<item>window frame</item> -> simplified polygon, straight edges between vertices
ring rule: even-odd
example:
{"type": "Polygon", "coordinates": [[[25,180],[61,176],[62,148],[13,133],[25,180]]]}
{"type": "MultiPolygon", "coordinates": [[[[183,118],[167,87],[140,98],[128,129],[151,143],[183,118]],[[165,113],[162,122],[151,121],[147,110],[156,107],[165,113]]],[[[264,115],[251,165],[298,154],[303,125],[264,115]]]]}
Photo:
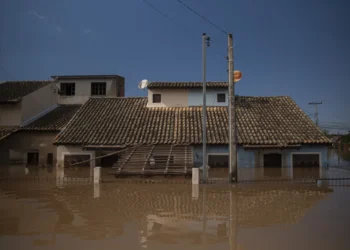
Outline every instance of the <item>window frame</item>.
{"type": "Polygon", "coordinates": [[[226,93],[217,93],[217,103],[226,103],[226,93]],[[223,96],[224,100],[222,100],[224,101],[220,100],[219,96],[223,97],[221,96],[223,96]]]}
{"type": "Polygon", "coordinates": [[[161,94],[153,94],[152,97],[152,102],[155,103],[161,103],[161,94]],[[159,97],[159,101],[154,99],[157,99],[154,97],[159,97]]]}
{"type": "Polygon", "coordinates": [[[61,82],[60,85],[60,95],[63,96],[75,96],[75,92],[76,88],[74,87],[76,87],[75,82],[61,82]],[[67,93],[68,89],[67,86],[70,86],[70,94],[67,93]]]}
{"type": "Polygon", "coordinates": [[[91,96],[106,96],[107,91],[106,90],[107,86],[106,82],[91,82],[91,90],[90,92],[91,96]],[[96,91],[95,93],[93,92],[96,91]]]}

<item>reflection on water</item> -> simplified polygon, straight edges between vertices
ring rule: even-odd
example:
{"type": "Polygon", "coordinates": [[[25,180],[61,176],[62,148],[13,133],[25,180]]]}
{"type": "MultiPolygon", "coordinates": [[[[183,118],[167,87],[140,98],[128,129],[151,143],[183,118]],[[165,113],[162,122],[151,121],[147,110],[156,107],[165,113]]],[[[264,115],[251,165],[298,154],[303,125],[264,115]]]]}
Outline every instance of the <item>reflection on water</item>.
{"type": "Polygon", "coordinates": [[[328,188],[318,188],[312,185],[241,185],[235,188],[211,185],[207,186],[175,185],[143,185],[108,183],[94,185],[66,186],[57,189],[54,183],[46,182],[8,182],[0,182],[0,249],[180,249],[348,249],[350,241],[345,235],[349,222],[350,201],[346,197],[350,196],[350,189],[345,188],[334,191],[328,188]]]}

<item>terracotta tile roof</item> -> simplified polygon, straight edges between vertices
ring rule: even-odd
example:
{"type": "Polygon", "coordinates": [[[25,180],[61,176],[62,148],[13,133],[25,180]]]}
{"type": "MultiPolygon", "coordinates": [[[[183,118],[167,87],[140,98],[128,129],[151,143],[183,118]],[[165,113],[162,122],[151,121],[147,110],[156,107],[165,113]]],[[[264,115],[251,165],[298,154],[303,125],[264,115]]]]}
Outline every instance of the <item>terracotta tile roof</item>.
{"type": "Polygon", "coordinates": [[[59,106],[50,112],[34,121],[31,123],[21,128],[20,130],[33,131],[57,131],[57,132],[64,128],[69,121],[70,121],[77,111],[81,106],[82,105],[59,105],[59,106]]]}
{"type": "MultiPolygon", "coordinates": [[[[78,111],[76,115],[63,131],[57,137],[55,144],[104,145],[168,144],[200,144],[202,140],[201,107],[146,108],[147,98],[137,98],[92,98],[78,111]]],[[[281,145],[303,143],[330,143],[329,139],[314,124],[311,120],[297,105],[290,97],[237,97],[237,113],[238,143],[243,144],[256,144],[271,145],[276,144],[281,145]]],[[[207,107],[207,138],[208,144],[228,144],[228,116],[227,107],[207,107]]]]}
{"type": "Polygon", "coordinates": [[[14,132],[20,127],[18,126],[0,126],[0,141],[8,136],[14,132]]]}
{"type": "MultiPolygon", "coordinates": [[[[150,89],[161,88],[171,88],[175,89],[182,88],[202,88],[202,82],[152,82],[148,84],[148,88],[150,89]]],[[[228,88],[228,83],[226,82],[207,82],[206,85],[207,88],[228,88]]]]}
{"type": "Polygon", "coordinates": [[[3,103],[15,103],[19,101],[23,97],[35,91],[40,88],[45,86],[52,82],[53,81],[8,81],[1,84],[0,85],[0,104],[3,103]]]}

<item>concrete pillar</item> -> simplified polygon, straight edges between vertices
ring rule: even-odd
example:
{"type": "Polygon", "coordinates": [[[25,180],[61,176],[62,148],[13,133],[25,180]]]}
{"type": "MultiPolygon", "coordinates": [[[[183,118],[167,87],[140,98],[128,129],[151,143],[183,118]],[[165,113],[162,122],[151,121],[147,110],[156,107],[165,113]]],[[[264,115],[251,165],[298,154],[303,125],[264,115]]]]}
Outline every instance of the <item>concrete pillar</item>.
{"type": "Polygon", "coordinates": [[[63,180],[64,176],[64,167],[56,167],[56,178],[62,178],[63,180]]]}
{"type": "Polygon", "coordinates": [[[97,185],[95,182],[94,187],[94,198],[99,198],[100,196],[100,184],[98,183],[97,185]]]}
{"type": "Polygon", "coordinates": [[[58,187],[62,187],[64,183],[64,167],[56,167],[56,186],[58,187]]]}
{"type": "Polygon", "coordinates": [[[97,184],[101,182],[101,167],[94,167],[94,183],[97,184]]]}
{"type": "Polygon", "coordinates": [[[192,184],[199,184],[199,178],[200,180],[199,175],[199,168],[192,168],[192,184]]]}
{"type": "Polygon", "coordinates": [[[199,185],[197,184],[192,184],[192,199],[197,200],[199,197],[199,185]]]}

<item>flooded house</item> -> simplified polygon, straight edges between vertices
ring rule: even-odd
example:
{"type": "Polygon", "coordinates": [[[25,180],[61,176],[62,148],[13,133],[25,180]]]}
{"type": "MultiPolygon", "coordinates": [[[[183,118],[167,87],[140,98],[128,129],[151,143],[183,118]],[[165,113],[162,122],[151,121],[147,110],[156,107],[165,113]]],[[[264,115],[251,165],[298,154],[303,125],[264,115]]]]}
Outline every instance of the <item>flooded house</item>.
{"type": "MultiPolygon", "coordinates": [[[[192,167],[200,167],[202,163],[202,84],[198,82],[153,82],[148,85],[148,97],[112,98],[91,98],[82,106],[68,125],[57,137],[55,144],[57,148],[57,165],[66,166],[71,162],[85,161],[86,165],[92,167],[102,165],[98,156],[119,151],[111,160],[119,174],[178,174],[190,172],[192,167]]],[[[327,151],[331,142],[291,98],[286,96],[266,97],[237,96],[236,100],[239,178],[259,177],[269,175],[280,177],[292,177],[298,175],[298,169],[307,167],[319,176],[327,166],[327,151]]],[[[228,169],[228,84],[224,82],[207,82],[207,147],[208,163],[213,174],[216,169],[228,169]]]]}
{"type": "Polygon", "coordinates": [[[71,76],[54,76],[52,81],[46,81],[6,82],[0,85],[0,139],[1,161],[0,165],[19,164],[24,164],[40,166],[56,165],[56,148],[53,144],[57,135],[66,125],[74,115],[79,108],[83,104],[92,96],[108,96],[113,97],[120,96],[124,96],[124,78],[117,75],[75,75],[71,76]]]}
{"type": "MultiPolygon", "coordinates": [[[[57,94],[55,90],[53,81],[9,81],[1,84],[0,88],[0,151],[1,165],[8,165],[10,157],[18,158],[17,152],[12,151],[12,144],[19,145],[25,141],[25,138],[17,138],[17,140],[11,136],[23,127],[56,108],[57,104],[57,94]]],[[[27,156],[34,159],[37,155],[29,150],[28,149],[27,156]]]]}

